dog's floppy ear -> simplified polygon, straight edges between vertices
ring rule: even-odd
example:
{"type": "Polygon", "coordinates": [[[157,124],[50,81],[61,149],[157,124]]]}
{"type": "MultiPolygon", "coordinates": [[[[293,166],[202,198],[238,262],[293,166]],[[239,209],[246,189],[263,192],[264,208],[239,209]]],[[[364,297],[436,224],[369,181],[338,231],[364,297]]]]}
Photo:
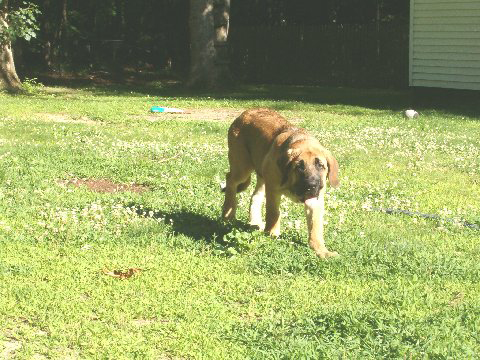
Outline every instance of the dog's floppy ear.
{"type": "Polygon", "coordinates": [[[339,168],[338,163],[334,156],[332,154],[328,153],[326,157],[327,162],[328,166],[328,177],[330,185],[330,186],[335,188],[339,186],[338,171],[339,168]]]}
{"type": "Polygon", "coordinates": [[[281,174],[281,186],[285,185],[285,184],[288,180],[288,176],[292,162],[291,161],[288,156],[282,156],[277,160],[277,164],[281,174]]]}
{"type": "Polygon", "coordinates": [[[292,149],[290,149],[286,152],[277,160],[277,164],[279,169],[281,173],[281,186],[285,185],[288,180],[288,176],[291,170],[291,169],[293,162],[294,156],[295,158],[294,153],[292,149]]]}

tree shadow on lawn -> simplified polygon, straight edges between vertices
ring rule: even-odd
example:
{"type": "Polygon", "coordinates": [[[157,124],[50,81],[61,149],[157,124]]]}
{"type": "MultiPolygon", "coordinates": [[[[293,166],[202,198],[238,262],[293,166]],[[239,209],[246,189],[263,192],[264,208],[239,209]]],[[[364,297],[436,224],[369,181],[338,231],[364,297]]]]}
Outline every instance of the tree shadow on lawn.
{"type": "MultiPolygon", "coordinates": [[[[409,95],[404,91],[397,91],[381,89],[360,89],[336,87],[300,85],[266,85],[258,84],[234,86],[228,89],[211,90],[193,89],[186,87],[182,82],[153,75],[149,80],[138,78],[132,81],[127,78],[123,79],[115,78],[109,75],[96,76],[92,75],[76,76],[72,74],[67,74],[63,77],[56,75],[42,74],[38,76],[41,82],[47,85],[67,87],[75,89],[85,89],[99,96],[108,96],[115,95],[136,97],[149,95],[168,99],[181,98],[205,98],[225,100],[262,101],[296,101],[314,104],[360,106],[370,108],[385,109],[398,111],[404,109],[409,102],[409,95]]],[[[298,107],[294,103],[289,107],[283,104],[272,106],[278,110],[287,110],[298,107]]]]}
{"type": "MultiPolygon", "coordinates": [[[[381,110],[400,111],[411,108],[421,111],[443,110],[456,114],[476,117],[480,115],[480,103],[478,99],[478,92],[446,89],[436,89],[422,88],[393,90],[391,89],[357,88],[307,85],[265,85],[257,84],[236,86],[229,89],[215,90],[201,90],[187,88],[181,81],[170,78],[160,74],[149,73],[135,74],[126,74],[122,77],[115,77],[108,73],[102,74],[87,74],[83,76],[68,74],[62,76],[46,74],[39,75],[40,80],[46,84],[76,88],[85,88],[99,96],[111,96],[112,94],[137,97],[146,95],[162,97],[169,99],[179,97],[219,99],[223,100],[268,101],[289,101],[323,105],[348,106],[355,106],[381,110]]],[[[298,109],[298,103],[271,105],[278,110],[298,109]]]]}

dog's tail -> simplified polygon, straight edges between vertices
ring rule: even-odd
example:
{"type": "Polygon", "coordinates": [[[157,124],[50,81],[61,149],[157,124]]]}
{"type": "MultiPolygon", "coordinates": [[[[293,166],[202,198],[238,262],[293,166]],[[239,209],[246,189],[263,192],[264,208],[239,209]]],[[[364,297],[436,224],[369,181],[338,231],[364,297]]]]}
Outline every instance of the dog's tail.
{"type": "MultiPolygon", "coordinates": [[[[251,180],[251,176],[249,176],[247,180],[242,183],[240,183],[237,187],[237,193],[241,192],[247,189],[250,184],[251,180]]],[[[225,192],[226,188],[226,184],[222,184],[221,187],[221,191],[224,192],[225,192]]]]}

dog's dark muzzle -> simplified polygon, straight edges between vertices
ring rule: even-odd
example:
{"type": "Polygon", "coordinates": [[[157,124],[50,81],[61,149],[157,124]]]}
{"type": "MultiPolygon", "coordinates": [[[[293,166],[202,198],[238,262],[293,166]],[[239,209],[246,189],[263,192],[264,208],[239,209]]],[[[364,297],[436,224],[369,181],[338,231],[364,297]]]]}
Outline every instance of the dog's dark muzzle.
{"type": "Polygon", "coordinates": [[[322,181],[321,181],[320,177],[313,176],[301,180],[297,184],[295,188],[295,193],[301,202],[311,198],[318,197],[320,192],[323,187],[322,181]]]}

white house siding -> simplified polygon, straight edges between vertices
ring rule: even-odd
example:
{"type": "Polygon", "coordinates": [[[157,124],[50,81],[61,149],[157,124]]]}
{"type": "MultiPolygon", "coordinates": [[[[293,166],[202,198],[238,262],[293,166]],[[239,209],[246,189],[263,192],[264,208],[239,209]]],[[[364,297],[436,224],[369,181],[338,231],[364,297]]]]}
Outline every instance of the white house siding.
{"type": "Polygon", "coordinates": [[[446,88],[480,90],[480,0],[410,0],[410,41],[409,82],[411,86],[437,87],[446,88]]]}

